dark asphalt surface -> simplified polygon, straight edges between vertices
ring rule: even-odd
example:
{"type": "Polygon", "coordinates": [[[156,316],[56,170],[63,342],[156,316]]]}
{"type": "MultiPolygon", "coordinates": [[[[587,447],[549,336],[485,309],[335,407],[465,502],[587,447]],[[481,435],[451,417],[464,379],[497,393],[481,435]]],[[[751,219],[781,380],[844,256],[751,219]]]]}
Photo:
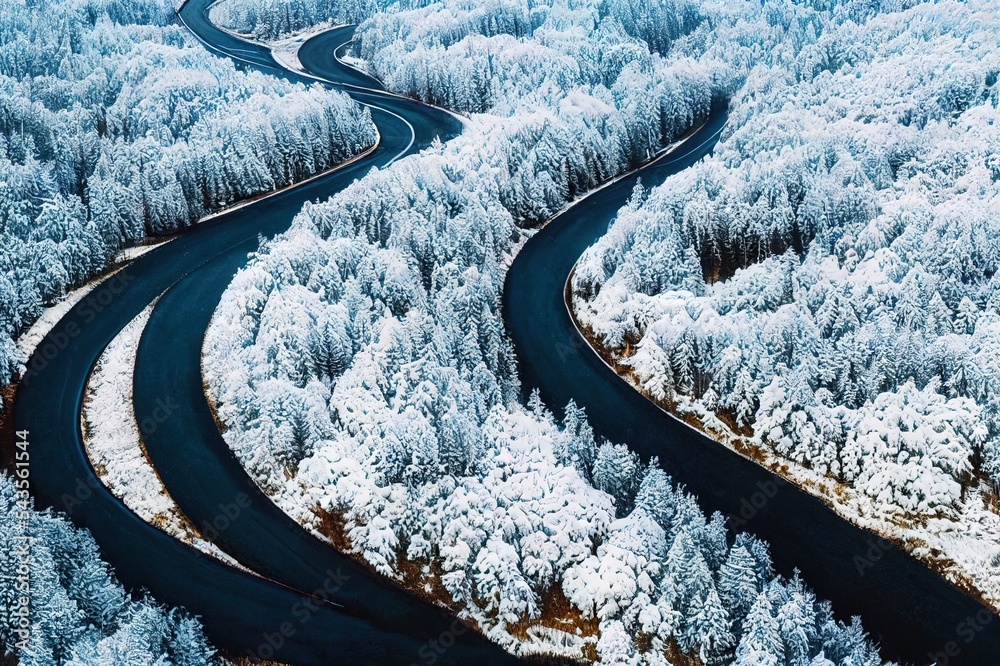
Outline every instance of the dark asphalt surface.
{"type": "Polygon", "coordinates": [[[885,657],[920,664],[932,663],[931,655],[946,654],[949,665],[988,666],[1000,664],[1000,620],[971,598],[885,540],[846,522],[819,500],[674,419],[642,396],[601,361],[578,332],[565,308],[564,283],[580,255],[606,232],[609,222],[630,195],[639,176],[646,187],[654,186],[694,163],[711,149],[726,118],[716,109],[710,121],[671,156],[592,195],[549,223],[518,253],[508,273],[503,296],[504,319],[516,350],[523,391],[539,388],[542,399],[559,413],[571,399],[584,408],[596,432],[615,442],[623,442],[646,459],[657,455],[663,468],[698,498],[703,510],[734,518],[729,524],[770,541],[776,568],[787,576],[797,567],[820,598],[832,600],[839,618],[863,615],[865,628],[882,644],[885,657]]]}

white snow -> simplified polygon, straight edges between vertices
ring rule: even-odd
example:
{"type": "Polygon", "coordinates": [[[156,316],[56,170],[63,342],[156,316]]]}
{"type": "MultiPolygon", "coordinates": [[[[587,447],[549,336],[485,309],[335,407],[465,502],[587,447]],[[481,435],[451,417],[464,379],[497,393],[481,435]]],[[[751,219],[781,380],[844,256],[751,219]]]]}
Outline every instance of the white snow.
{"type": "Polygon", "coordinates": [[[241,566],[231,557],[203,538],[198,531],[184,516],[163,485],[143,448],[132,404],[132,381],[138,343],[154,306],[155,301],[119,332],[102,354],[88,380],[81,417],[85,448],[90,462],[101,481],[130,509],[143,520],[181,541],[232,566],[241,566]]]}
{"type": "Polygon", "coordinates": [[[43,312],[31,327],[17,339],[17,348],[20,355],[25,360],[29,359],[37,346],[62,318],[75,305],[90,293],[102,281],[98,279],[90,282],[83,286],[68,293],[57,302],[43,311],[43,312]]]}
{"type": "MultiPolygon", "coordinates": [[[[295,520],[319,532],[323,512],[344,528],[332,536],[378,572],[397,579],[414,572],[413,588],[474,619],[484,633],[515,652],[596,650],[607,663],[665,663],[664,650],[672,639],[714,661],[741,640],[729,628],[754,604],[765,630],[774,625],[770,601],[786,603],[807,621],[820,621],[815,600],[800,581],[775,580],[765,545],[743,534],[730,549],[722,516],[706,518],[656,465],[646,468],[624,445],[597,445],[581,411],[570,405],[560,426],[537,398],[518,405],[514,359],[498,313],[504,268],[527,234],[578,196],[655,154],[706,116],[713,93],[735,84],[738,75],[723,60],[662,57],[612,21],[599,22],[597,3],[522,16],[522,9],[438,2],[432,7],[381,15],[359,27],[359,46],[370,67],[392,90],[474,114],[462,137],[374,172],[324,203],[308,204],[289,230],[260,249],[227,289],[205,338],[203,371],[228,443],[264,492],[295,520]],[[546,617],[546,603],[562,594],[557,621],[546,617]],[[638,632],[649,632],[650,647],[639,654],[638,632]]],[[[858,644],[853,659],[866,665],[881,663],[870,644],[858,644]]],[[[632,21],[636,9],[626,3],[607,3],[620,21],[632,21]]],[[[239,30],[285,35],[288,22],[239,30]]],[[[295,66],[290,42],[282,60],[295,66]]],[[[673,13],[667,1],[649,10],[673,13]]],[[[814,657],[824,646],[804,646],[814,657]]],[[[777,27],[766,38],[784,38],[777,27]]]]}
{"type": "Polygon", "coordinates": [[[86,284],[67,293],[52,305],[44,309],[42,313],[32,326],[17,339],[17,348],[21,358],[28,360],[41,341],[70,310],[104,280],[113,276],[116,272],[135,259],[169,241],[169,239],[146,243],[123,249],[113,260],[112,265],[117,267],[105,275],[90,281],[86,284]]]}
{"type": "Polygon", "coordinates": [[[309,74],[303,67],[298,57],[298,53],[304,43],[313,37],[337,27],[335,22],[326,22],[289,36],[266,43],[276,61],[281,65],[289,70],[303,74],[309,74]]]}

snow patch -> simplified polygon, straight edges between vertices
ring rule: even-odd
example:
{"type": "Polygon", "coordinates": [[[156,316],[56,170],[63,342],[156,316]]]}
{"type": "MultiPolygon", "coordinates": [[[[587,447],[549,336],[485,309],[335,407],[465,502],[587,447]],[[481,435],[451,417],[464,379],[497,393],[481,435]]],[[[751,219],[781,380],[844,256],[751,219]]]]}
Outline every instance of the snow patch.
{"type": "Polygon", "coordinates": [[[139,342],[156,300],[122,329],[101,355],[88,379],[81,418],[86,452],[93,468],[105,486],[141,519],[183,542],[230,565],[244,568],[213,544],[205,540],[184,516],[165,488],[145,452],[135,418],[132,399],[133,374],[139,342]]]}

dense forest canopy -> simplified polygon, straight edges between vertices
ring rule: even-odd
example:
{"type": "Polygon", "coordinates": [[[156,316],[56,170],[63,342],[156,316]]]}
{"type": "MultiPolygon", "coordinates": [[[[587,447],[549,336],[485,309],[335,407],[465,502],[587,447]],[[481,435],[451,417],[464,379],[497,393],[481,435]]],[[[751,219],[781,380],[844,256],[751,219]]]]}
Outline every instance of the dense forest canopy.
{"type": "MultiPolygon", "coordinates": [[[[385,8],[398,3],[381,0],[221,0],[210,7],[209,18],[216,25],[233,32],[266,41],[279,39],[288,35],[318,26],[357,23],[371,16],[381,8],[385,8]]],[[[431,0],[402,0],[405,6],[425,4],[431,0]]]]}
{"type": "MultiPolygon", "coordinates": [[[[696,399],[756,432],[773,449],[868,493],[879,510],[937,514],[957,509],[970,478],[1000,476],[1000,449],[992,379],[998,167],[996,15],[984,4],[811,0],[732,3],[709,0],[452,0],[383,5],[304,0],[223,0],[211,16],[231,30],[271,40],[319,24],[361,20],[354,52],[392,90],[471,115],[464,135],[372,173],[326,202],[307,205],[287,233],[263,245],[232,283],[205,338],[205,378],[231,446],[261,486],[293,517],[317,529],[336,522],[351,550],[387,576],[428,587],[469,614],[486,634],[515,652],[559,651],[612,664],[665,664],[680,653],[709,666],[875,666],[882,661],[857,620],[846,624],[797,577],[776,576],[766,544],[747,534],[730,535],[722,515],[705,515],[654,461],[645,464],[624,445],[596,440],[582,411],[571,403],[558,420],[536,395],[522,405],[513,352],[498,311],[505,269],[532,229],[584,193],[655,155],[706,117],[713,98],[733,97],[731,124],[715,156],[649,193],[640,188],[603,240],[581,260],[572,283],[578,314],[606,346],[629,350],[631,366],[654,397],[696,399]],[[544,626],[557,607],[580,633],[544,626]]],[[[302,179],[366,148],[376,136],[368,115],[342,95],[243,71],[205,52],[175,24],[167,0],[41,0],[0,6],[0,376],[17,370],[13,341],[50,301],[104,269],[119,250],[151,234],[169,233],[228,203],[302,179]]],[[[211,658],[194,620],[124,596],[87,538],[51,515],[32,513],[33,528],[51,537],[35,565],[44,577],[37,662],[101,663],[118,650],[135,650],[136,660],[197,664],[211,658]]],[[[14,539],[13,510],[0,513],[0,540],[14,539]]],[[[0,480],[0,497],[12,505],[14,492],[0,480]]]]}
{"type": "MultiPolygon", "coordinates": [[[[683,104],[677,104],[678,90],[697,91],[697,82],[675,78],[685,65],[698,74],[709,70],[676,56],[667,61],[661,56],[676,39],[693,31],[702,19],[696,3],[685,0],[668,0],[656,3],[632,2],[579,3],[553,2],[444,3],[411,10],[378,14],[358,26],[354,50],[389,88],[426,101],[462,111],[507,114],[539,100],[565,99],[570,91],[589,94],[624,116],[626,139],[640,144],[643,138],[670,133],[666,126],[691,123],[683,104]],[[641,24],[635,16],[652,13],[641,24]]],[[[720,92],[722,84],[716,81],[713,88],[720,92]]]]}
{"type": "Polygon", "coordinates": [[[21,363],[13,342],[39,315],[41,308],[106,268],[118,251],[150,235],[170,233],[191,224],[203,215],[247,196],[269,191],[328,168],[375,142],[375,131],[367,113],[343,95],[314,86],[308,88],[262,74],[237,70],[231,61],[211,55],[177,24],[169,0],[39,0],[31,2],[4,2],[0,8],[0,382],[8,379],[21,363]]]}
{"type": "Polygon", "coordinates": [[[146,598],[129,596],[115,578],[109,566],[102,561],[97,545],[87,531],[74,528],[67,519],[48,512],[35,512],[19,494],[12,479],[0,473],[0,569],[5,573],[0,579],[0,652],[5,656],[14,653],[15,645],[27,640],[17,652],[17,663],[23,666],[138,664],[159,664],[181,666],[200,666],[215,663],[214,650],[206,643],[199,621],[182,611],[166,609],[146,598]],[[23,564],[24,552],[28,554],[31,630],[26,638],[20,631],[19,599],[23,591],[16,573],[23,564]],[[24,548],[27,537],[31,538],[30,547],[24,548]]]}

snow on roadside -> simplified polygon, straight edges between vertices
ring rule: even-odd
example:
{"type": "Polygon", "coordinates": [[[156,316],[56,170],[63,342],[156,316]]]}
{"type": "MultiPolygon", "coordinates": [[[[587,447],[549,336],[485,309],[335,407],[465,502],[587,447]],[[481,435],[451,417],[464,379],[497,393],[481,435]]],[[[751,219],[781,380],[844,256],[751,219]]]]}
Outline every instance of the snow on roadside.
{"type": "Polygon", "coordinates": [[[102,353],[87,382],[81,419],[87,456],[101,481],[131,510],[143,520],[181,541],[228,564],[242,568],[234,559],[206,540],[186,518],[167,491],[148,458],[141,442],[132,402],[132,380],[139,341],[154,306],[155,300],[124,328],[102,353]]]}
{"type": "Polygon", "coordinates": [[[51,306],[46,309],[30,328],[17,339],[17,347],[23,359],[27,361],[44,338],[67,313],[103,281],[135,259],[169,241],[169,239],[164,241],[136,246],[122,250],[112,263],[119,266],[107,273],[68,293],[51,306]]]}
{"type": "Polygon", "coordinates": [[[52,329],[70,310],[99,284],[101,280],[94,280],[75,290],[68,293],[53,305],[47,308],[28,330],[17,339],[17,346],[22,358],[26,361],[30,358],[37,346],[52,329]]]}
{"type": "Polygon", "coordinates": [[[306,41],[322,33],[340,27],[332,21],[312,27],[307,30],[273,42],[261,42],[270,49],[273,57],[278,64],[292,71],[311,76],[304,68],[298,56],[298,52],[306,41]]]}
{"type": "Polygon", "coordinates": [[[366,60],[348,54],[339,57],[340,61],[350,66],[363,72],[367,73],[368,69],[366,60]]]}

